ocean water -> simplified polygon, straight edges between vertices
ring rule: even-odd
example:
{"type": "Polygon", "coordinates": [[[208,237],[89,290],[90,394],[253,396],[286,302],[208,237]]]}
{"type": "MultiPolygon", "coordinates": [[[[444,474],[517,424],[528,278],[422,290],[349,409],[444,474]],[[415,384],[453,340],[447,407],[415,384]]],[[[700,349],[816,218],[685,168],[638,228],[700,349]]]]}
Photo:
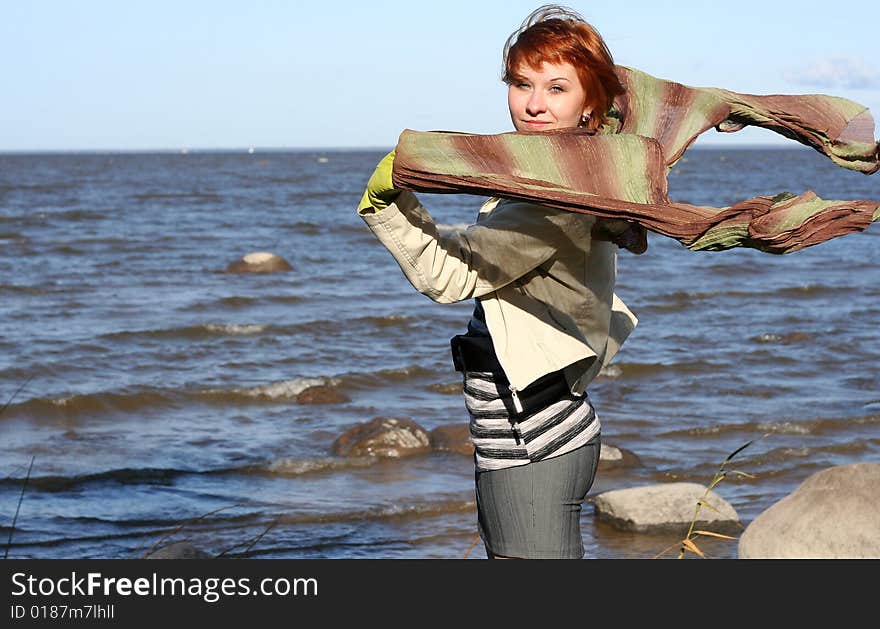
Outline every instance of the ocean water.
{"type": "MultiPolygon", "coordinates": [[[[0,539],[9,558],[130,558],[172,541],[187,541],[216,556],[266,558],[485,558],[476,527],[472,460],[465,455],[436,452],[398,460],[346,459],[330,455],[331,442],[346,429],[376,417],[410,418],[426,429],[466,422],[458,374],[452,370],[447,339],[463,331],[473,303],[438,305],[414,291],[353,210],[382,151],[8,154],[0,158],[0,539]],[[292,272],[270,274],[226,274],[228,263],[253,251],[271,251],[291,262],[292,272]],[[336,387],[349,401],[319,405],[298,403],[296,394],[317,383],[336,387]]],[[[603,424],[603,442],[635,453],[638,466],[600,470],[582,511],[587,558],[651,558],[676,541],[674,537],[624,533],[594,519],[591,498],[606,490],[673,481],[709,482],[727,455],[751,441],[729,466],[752,476],[730,475],[714,490],[734,506],[744,526],[823,467],[880,460],[880,273],[880,228],[874,227],[781,257],[756,251],[690,252],[674,241],[651,233],[645,255],[620,254],[617,292],[640,319],[639,327],[589,390],[603,424]]],[[[697,149],[691,149],[670,175],[670,197],[680,201],[721,206],[755,195],[812,189],[826,199],[880,199],[880,178],[843,170],[809,149],[697,149]]],[[[471,223],[482,200],[464,195],[420,195],[439,223],[451,228],[471,223]]],[[[735,558],[736,541],[715,540],[702,546],[712,557],[735,558]]]]}

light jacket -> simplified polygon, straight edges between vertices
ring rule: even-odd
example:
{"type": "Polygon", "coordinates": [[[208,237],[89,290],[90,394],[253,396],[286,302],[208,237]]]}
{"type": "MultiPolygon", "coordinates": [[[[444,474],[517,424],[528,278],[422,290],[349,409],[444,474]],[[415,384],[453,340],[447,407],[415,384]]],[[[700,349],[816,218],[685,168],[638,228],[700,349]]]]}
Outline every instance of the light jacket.
{"type": "Polygon", "coordinates": [[[572,392],[580,395],[604,365],[608,365],[638,320],[614,293],[617,245],[591,237],[595,217],[519,201],[491,199],[482,206],[477,222],[463,230],[441,231],[413,193],[403,190],[392,204],[378,212],[369,207],[359,213],[364,221],[395,259],[414,288],[438,303],[450,303],[480,297],[488,328],[501,366],[514,389],[521,390],[541,376],[563,368],[572,392]]]}

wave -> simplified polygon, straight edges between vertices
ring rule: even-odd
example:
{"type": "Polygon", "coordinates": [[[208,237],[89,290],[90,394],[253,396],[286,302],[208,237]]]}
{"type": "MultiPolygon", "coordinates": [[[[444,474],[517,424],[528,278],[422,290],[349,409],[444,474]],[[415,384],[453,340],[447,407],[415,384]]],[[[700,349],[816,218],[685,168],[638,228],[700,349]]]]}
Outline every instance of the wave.
{"type": "Polygon", "coordinates": [[[293,231],[300,235],[318,235],[328,228],[326,225],[304,221],[299,221],[284,227],[293,231]]]}
{"type": "Polygon", "coordinates": [[[446,395],[454,395],[452,394],[460,395],[462,392],[462,382],[459,380],[454,382],[434,383],[427,386],[427,390],[446,395]]]}
{"type": "Polygon", "coordinates": [[[677,291],[670,293],[656,296],[648,303],[639,306],[639,310],[649,313],[663,313],[689,310],[694,307],[694,302],[708,300],[713,301],[721,297],[727,297],[735,299],[741,299],[753,297],[755,293],[744,291],[715,291],[705,292],[677,291]]]}
{"type": "Polygon", "coordinates": [[[142,338],[161,339],[171,338],[198,339],[215,336],[238,336],[259,334],[268,330],[272,327],[267,324],[232,324],[207,323],[198,325],[175,328],[140,330],[129,330],[102,334],[97,338],[116,341],[142,338]]]}
{"type": "MultiPolygon", "coordinates": [[[[114,483],[124,485],[147,485],[168,483],[180,477],[196,475],[211,476],[235,474],[292,477],[317,473],[343,471],[368,467],[387,459],[373,456],[349,457],[326,456],[300,459],[284,458],[266,463],[203,470],[172,468],[121,468],[68,476],[60,475],[36,476],[32,475],[27,478],[27,489],[32,490],[50,492],[60,492],[91,483],[114,483]]],[[[0,479],[0,487],[22,487],[25,482],[25,476],[8,476],[0,479]]]]}
{"type": "Polygon", "coordinates": [[[54,220],[63,220],[67,222],[75,222],[98,221],[106,219],[108,217],[103,213],[90,210],[74,209],[58,212],[54,212],[49,215],[54,220]]]}
{"type": "Polygon", "coordinates": [[[33,295],[38,295],[51,294],[58,291],[50,289],[48,290],[41,287],[22,285],[18,285],[0,284],[0,293],[5,292],[16,294],[33,295]]]}
{"type": "MultiPolygon", "coordinates": [[[[30,476],[27,480],[27,489],[49,492],[55,492],[66,491],[77,486],[97,482],[111,482],[134,485],[143,484],[159,484],[168,482],[182,475],[194,473],[187,470],[156,468],[123,468],[88,474],[69,476],[30,476]]],[[[0,479],[0,486],[9,486],[22,487],[26,478],[7,477],[0,479]]]]}
{"type": "Polygon", "coordinates": [[[762,421],[739,423],[722,423],[663,432],[659,435],[666,438],[699,437],[707,435],[721,435],[729,433],[738,433],[764,435],[780,434],[785,435],[824,435],[851,432],[854,426],[880,426],[880,414],[863,416],[830,418],[818,418],[802,421],[793,421],[789,420],[773,421],[766,420],[762,421]]]}
{"type": "Polygon", "coordinates": [[[790,298],[810,297],[830,295],[836,295],[850,293],[857,289],[846,286],[836,286],[820,284],[805,284],[805,285],[781,288],[773,292],[772,295],[790,298]]]}
{"type": "MultiPolygon", "coordinates": [[[[217,524],[246,523],[254,524],[258,522],[280,524],[303,524],[411,518],[429,517],[451,513],[470,512],[475,510],[476,504],[473,499],[442,498],[437,500],[416,500],[406,503],[383,504],[336,512],[318,512],[314,511],[298,512],[287,509],[276,518],[262,512],[254,512],[235,514],[223,513],[206,518],[187,526],[187,530],[217,530],[217,524]]],[[[135,525],[180,524],[180,520],[174,521],[152,521],[100,520],[104,523],[135,525]]],[[[245,508],[249,505],[230,505],[230,510],[233,506],[245,508]]],[[[191,522],[197,518],[189,518],[191,522]]]]}
{"type": "Polygon", "coordinates": [[[103,392],[84,394],[77,394],[52,398],[35,398],[19,403],[10,405],[5,412],[9,417],[25,416],[41,420],[62,419],[69,419],[73,417],[91,417],[118,412],[131,413],[152,408],[168,407],[174,403],[176,395],[165,391],[151,389],[128,393],[112,392],[103,392]]]}
{"type": "Polygon", "coordinates": [[[609,365],[617,368],[608,371],[607,376],[615,378],[635,378],[650,377],[656,375],[664,375],[688,373],[704,374],[717,371],[725,366],[705,361],[697,360],[692,362],[658,363],[618,362],[609,365]]]}
{"type": "Polygon", "coordinates": [[[0,232],[0,241],[22,241],[26,242],[30,240],[27,235],[17,232],[0,232]]]}
{"type": "Polygon", "coordinates": [[[222,195],[214,193],[194,193],[142,193],[132,195],[132,198],[141,202],[156,200],[179,200],[194,201],[219,202],[223,199],[222,195]]]}
{"type": "Polygon", "coordinates": [[[339,376],[339,380],[344,387],[356,389],[372,388],[379,383],[392,384],[398,384],[413,379],[437,375],[436,372],[420,365],[413,365],[403,367],[386,369],[373,372],[353,372],[339,376]]]}
{"type": "Polygon", "coordinates": [[[364,323],[378,328],[395,327],[405,325],[414,322],[415,318],[402,315],[389,315],[385,316],[369,316],[357,318],[352,321],[355,323],[364,323]]]}
{"type": "MultiPolygon", "coordinates": [[[[93,237],[87,237],[83,238],[69,239],[72,244],[81,245],[98,245],[109,249],[117,245],[122,251],[129,253],[132,251],[132,241],[124,238],[108,236],[99,238],[93,237]]],[[[151,249],[146,247],[139,250],[142,251],[148,251],[151,249]]],[[[156,240],[151,240],[151,245],[155,244],[156,240]]]]}
{"type": "Polygon", "coordinates": [[[640,310],[656,312],[672,312],[693,307],[695,301],[716,301],[723,298],[728,298],[734,300],[746,300],[758,297],[763,298],[780,297],[790,300],[802,298],[810,298],[853,293],[856,289],[851,287],[821,284],[807,284],[802,286],[784,287],[774,290],[730,290],[708,291],[678,291],[654,297],[651,302],[640,306],[640,310]]]}
{"type": "MultiPolygon", "coordinates": [[[[278,336],[295,336],[303,333],[310,334],[335,335],[362,327],[383,329],[392,328],[402,328],[419,320],[415,318],[399,315],[387,315],[385,316],[365,316],[346,320],[345,330],[341,329],[337,321],[322,319],[313,320],[289,325],[206,323],[188,326],[156,329],[118,331],[104,334],[98,338],[116,341],[141,338],[162,339],[200,339],[216,336],[239,336],[259,334],[269,332],[278,336]]],[[[254,304],[258,301],[266,301],[246,298],[232,298],[237,307],[254,304]]]]}
{"type": "Polygon", "coordinates": [[[433,501],[415,501],[410,503],[381,505],[367,508],[348,511],[323,513],[288,513],[279,517],[278,522],[284,524],[302,524],[391,519],[402,518],[420,518],[452,513],[473,511],[476,507],[474,500],[466,499],[448,499],[433,501]]]}
{"type": "Polygon", "coordinates": [[[245,387],[228,390],[207,390],[199,394],[201,398],[224,403],[257,400],[282,401],[294,400],[301,392],[310,387],[317,386],[338,386],[341,381],[335,378],[317,377],[302,378],[249,387],[245,387]]]}
{"type": "Polygon", "coordinates": [[[9,405],[5,410],[2,418],[27,417],[41,422],[60,419],[69,420],[79,418],[88,419],[117,413],[132,414],[160,408],[166,408],[193,403],[197,404],[248,405],[257,402],[288,402],[295,399],[303,390],[313,386],[338,386],[342,380],[331,377],[305,377],[295,379],[247,387],[237,387],[226,389],[211,389],[191,390],[146,388],[129,391],[105,391],[48,398],[36,398],[9,405]]]}
{"type": "Polygon", "coordinates": [[[754,423],[755,428],[759,431],[770,434],[776,433],[787,434],[822,435],[840,433],[851,431],[854,426],[880,426],[880,415],[865,415],[867,416],[836,418],[818,418],[810,420],[797,422],[789,421],[774,422],[768,421],[754,423]]]}
{"type": "Polygon", "coordinates": [[[766,344],[777,343],[788,344],[812,340],[814,335],[804,332],[788,332],[783,334],[771,333],[764,333],[750,338],[749,340],[756,343],[766,344]]]}
{"type": "Polygon", "coordinates": [[[215,300],[199,302],[182,307],[180,310],[186,312],[214,312],[225,309],[240,309],[258,306],[263,306],[268,303],[281,304],[295,304],[303,301],[304,298],[296,295],[275,295],[273,296],[250,297],[238,296],[230,296],[219,298],[215,300]]]}
{"type": "MultiPolygon", "coordinates": [[[[828,459],[834,459],[833,455],[841,454],[850,456],[869,451],[869,444],[857,441],[843,444],[830,444],[814,446],[785,446],[772,449],[749,457],[749,467],[756,469],[765,466],[776,475],[791,470],[785,468],[783,464],[794,464],[798,469],[814,466],[825,469],[831,464],[828,459]],[[832,455],[827,457],[822,455],[832,455]]],[[[767,473],[762,469],[761,476],[766,477],[767,473]]]]}
{"type": "Polygon", "coordinates": [[[357,223],[348,223],[342,222],[331,224],[332,233],[353,234],[352,235],[364,236],[367,241],[375,241],[375,238],[370,231],[362,222],[358,221],[357,223]]]}
{"type": "Polygon", "coordinates": [[[245,324],[205,324],[203,327],[210,332],[225,335],[231,335],[235,336],[256,334],[265,331],[269,326],[265,325],[245,324]]]}
{"type": "Polygon", "coordinates": [[[43,184],[0,184],[0,192],[26,191],[29,192],[52,192],[68,190],[75,188],[78,184],[71,182],[43,184]]]}
{"type": "Polygon", "coordinates": [[[371,466],[383,460],[381,457],[369,456],[359,457],[325,457],[301,459],[294,459],[290,458],[280,459],[264,466],[253,466],[245,469],[246,471],[271,475],[286,476],[297,476],[316,473],[342,471],[340,470],[358,469],[371,466]]]}
{"type": "MultiPolygon", "coordinates": [[[[282,184],[283,186],[292,185],[295,189],[310,182],[314,178],[310,175],[304,175],[300,174],[287,177],[283,177],[264,175],[257,176],[247,175],[248,179],[270,184],[282,184]]],[[[242,176],[240,172],[238,176],[242,176]]]]}

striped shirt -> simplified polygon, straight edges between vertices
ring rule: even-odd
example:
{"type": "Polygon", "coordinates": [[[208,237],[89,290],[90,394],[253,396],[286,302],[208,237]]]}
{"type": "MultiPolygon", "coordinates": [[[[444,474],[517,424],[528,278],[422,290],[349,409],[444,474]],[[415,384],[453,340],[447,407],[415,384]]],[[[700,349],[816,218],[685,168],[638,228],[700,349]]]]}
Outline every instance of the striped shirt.
{"type": "Polygon", "coordinates": [[[511,394],[505,378],[501,375],[488,372],[464,372],[464,392],[465,404],[470,416],[469,430],[475,447],[475,462],[477,471],[488,471],[523,465],[561,455],[584,445],[600,432],[600,422],[586,392],[581,396],[568,395],[544,408],[524,416],[512,416],[507,409],[511,406],[511,394]]]}

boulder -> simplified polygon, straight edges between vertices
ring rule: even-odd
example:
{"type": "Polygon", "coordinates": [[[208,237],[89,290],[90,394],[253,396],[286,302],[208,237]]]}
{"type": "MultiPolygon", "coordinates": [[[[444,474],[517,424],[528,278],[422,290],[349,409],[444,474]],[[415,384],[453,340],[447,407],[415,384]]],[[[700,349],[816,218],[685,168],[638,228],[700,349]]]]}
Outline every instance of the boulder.
{"type": "Polygon", "coordinates": [[[429,435],[424,429],[411,419],[403,419],[378,417],[368,422],[357,424],[335,439],[330,449],[333,454],[343,456],[374,456],[396,458],[425,453],[431,450],[429,435]]]}
{"type": "Polygon", "coordinates": [[[342,403],[350,401],[349,397],[334,387],[326,385],[317,385],[306,388],[296,396],[296,402],[302,404],[331,404],[342,403]]]}
{"type": "Polygon", "coordinates": [[[598,472],[605,471],[612,469],[634,467],[641,466],[641,461],[638,456],[628,450],[603,443],[601,446],[598,472]]]}
{"type": "Polygon", "coordinates": [[[432,449],[436,451],[447,451],[465,455],[472,456],[474,452],[474,446],[471,437],[468,424],[449,424],[436,427],[430,432],[429,437],[432,449]]]}
{"type": "Polygon", "coordinates": [[[738,546],[738,556],[742,559],[772,558],[781,559],[813,558],[820,559],[843,559],[880,558],[880,463],[857,463],[829,468],[812,474],[791,493],[758,515],[748,526],[740,538],[738,546]]]}
{"type": "Polygon", "coordinates": [[[256,252],[245,255],[241,258],[230,263],[226,269],[226,273],[267,273],[283,271],[289,271],[293,268],[288,262],[278,255],[267,252],[256,252]]]}
{"type": "MultiPolygon", "coordinates": [[[[644,533],[669,533],[685,535],[693,519],[697,503],[705,493],[707,487],[694,483],[679,482],[613,490],[596,495],[594,499],[596,518],[624,531],[644,533]]],[[[704,506],[699,511],[695,528],[726,534],[740,532],[739,519],[733,507],[711,490],[705,498],[715,509],[704,506]]]]}

